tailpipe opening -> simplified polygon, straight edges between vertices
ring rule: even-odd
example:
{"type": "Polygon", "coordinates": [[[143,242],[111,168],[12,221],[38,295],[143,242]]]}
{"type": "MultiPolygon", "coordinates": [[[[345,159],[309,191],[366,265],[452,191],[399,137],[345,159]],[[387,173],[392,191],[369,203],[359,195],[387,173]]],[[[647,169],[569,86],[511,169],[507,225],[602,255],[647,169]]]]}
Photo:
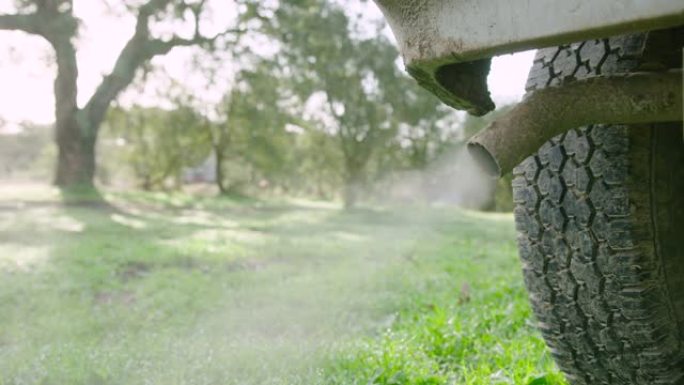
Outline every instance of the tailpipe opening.
{"type": "Polygon", "coordinates": [[[471,157],[479,167],[487,176],[495,178],[501,177],[501,169],[496,159],[481,143],[473,142],[469,142],[467,145],[467,150],[471,157]]]}

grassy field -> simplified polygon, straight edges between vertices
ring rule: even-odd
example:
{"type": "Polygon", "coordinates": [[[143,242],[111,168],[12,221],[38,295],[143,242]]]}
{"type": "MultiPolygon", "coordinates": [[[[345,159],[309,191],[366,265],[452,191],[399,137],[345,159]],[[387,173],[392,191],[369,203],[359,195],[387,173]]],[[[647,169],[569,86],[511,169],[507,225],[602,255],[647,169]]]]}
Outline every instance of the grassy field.
{"type": "Polygon", "coordinates": [[[509,215],[473,213],[445,207],[368,208],[346,212],[331,204],[299,201],[269,202],[152,194],[106,194],[108,204],[61,206],[54,192],[7,189],[0,193],[0,384],[91,384],[535,384],[564,384],[533,325],[517,261],[512,220],[509,215]]]}

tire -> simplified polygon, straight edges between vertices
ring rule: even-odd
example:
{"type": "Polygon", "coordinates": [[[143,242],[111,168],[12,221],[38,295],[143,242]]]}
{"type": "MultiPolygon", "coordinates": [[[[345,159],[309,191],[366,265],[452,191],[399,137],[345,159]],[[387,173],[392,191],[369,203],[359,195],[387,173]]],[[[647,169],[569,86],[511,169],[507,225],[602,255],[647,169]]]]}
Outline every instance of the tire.
{"type": "MultiPolygon", "coordinates": [[[[618,384],[684,384],[684,149],[682,124],[640,126],[594,125],[569,131],[550,140],[515,169],[513,185],[516,225],[524,278],[539,328],[559,368],[573,385],[618,384]]],[[[654,59],[652,43],[682,38],[681,30],[616,37],[539,50],[528,79],[528,91],[585,77],[636,70],[660,70],[681,63],[681,51],[676,55],[660,55],[660,63],[654,59]]]]}

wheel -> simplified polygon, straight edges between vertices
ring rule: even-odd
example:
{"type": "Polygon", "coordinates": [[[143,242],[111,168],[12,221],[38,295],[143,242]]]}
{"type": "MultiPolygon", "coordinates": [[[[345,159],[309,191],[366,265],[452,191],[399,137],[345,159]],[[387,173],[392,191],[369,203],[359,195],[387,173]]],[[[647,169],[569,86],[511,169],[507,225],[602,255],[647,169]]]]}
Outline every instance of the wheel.
{"type": "MultiPolygon", "coordinates": [[[[618,384],[684,384],[684,141],[681,123],[644,126],[618,126],[592,125],[567,132],[550,140],[515,169],[513,185],[516,225],[524,278],[539,328],[558,366],[573,385],[618,384]]],[[[681,46],[665,48],[667,42],[678,41],[683,35],[681,29],[582,42],[538,51],[528,79],[528,91],[588,76],[638,70],[658,70],[681,65],[681,46]]]]}

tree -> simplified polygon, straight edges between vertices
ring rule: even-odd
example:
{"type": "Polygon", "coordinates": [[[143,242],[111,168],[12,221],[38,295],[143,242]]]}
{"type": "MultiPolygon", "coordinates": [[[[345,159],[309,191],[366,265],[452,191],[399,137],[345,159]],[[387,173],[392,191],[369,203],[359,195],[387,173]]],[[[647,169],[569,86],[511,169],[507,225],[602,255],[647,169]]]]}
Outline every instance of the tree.
{"type": "Polygon", "coordinates": [[[277,70],[267,61],[254,62],[252,69],[242,71],[238,74],[235,85],[220,107],[221,122],[211,125],[212,144],[216,158],[216,181],[221,194],[232,192],[243,182],[253,182],[253,180],[243,181],[236,180],[235,175],[228,175],[229,163],[241,163],[243,174],[245,168],[249,168],[248,179],[260,178],[273,181],[289,173],[287,158],[292,155],[294,138],[285,129],[286,124],[293,120],[281,104],[284,99],[277,70]]]}
{"type": "MultiPolygon", "coordinates": [[[[207,0],[148,0],[137,6],[127,4],[127,8],[136,15],[135,31],[119,55],[111,72],[105,76],[88,102],[82,107],[77,104],[77,94],[78,66],[74,41],[79,31],[79,20],[73,15],[73,0],[16,0],[17,14],[0,14],[0,30],[17,30],[42,37],[50,44],[55,53],[57,72],[54,88],[55,96],[55,124],[58,158],[54,184],[62,188],[85,186],[92,187],[95,170],[95,146],[99,129],[111,104],[123,90],[132,83],[138,70],[148,63],[153,57],[166,54],[176,47],[191,46],[213,48],[219,39],[237,36],[242,30],[238,28],[228,28],[216,35],[206,36],[201,32],[200,23],[205,17],[207,0]],[[164,37],[155,36],[153,23],[172,20],[193,23],[194,29],[192,36],[175,35],[164,37]]],[[[243,7],[251,12],[253,7],[243,7]]]]}
{"type": "Polygon", "coordinates": [[[354,206],[367,179],[367,166],[378,148],[396,135],[396,123],[391,117],[393,109],[388,85],[403,76],[395,64],[398,54],[393,45],[381,34],[365,39],[352,37],[351,22],[343,9],[320,0],[283,3],[276,13],[272,31],[283,45],[282,58],[293,72],[292,77],[302,100],[319,96],[323,99],[325,114],[321,119],[323,125],[329,123],[328,131],[336,137],[343,159],[343,177],[345,185],[343,195],[345,207],[354,206]]]}
{"type": "Polygon", "coordinates": [[[394,107],[393,118],[397,121],[398,131],[396,143],[400,148],[406,159],[409,168],[416,170],[422,170],[445,149],[453,145],[459,130],[454,112],[451,108],[446,106],[438,99],[423,89],[416,86],[414,80],[402,77],[397,79],[392,90],[387,90],[393,97],[392,103],[394,107]]]}
{"type": "Polygon", "coordinates": [[[296,184],[303,193],[321,199],[330,199],[336,196],[344,184],[339,171],[343,166],[344,162],[338,145],[337,138],[311,125],[304,125],[302,133],[296,136],[295,156],[296,161],[293,165],[296,184]]]}
{"type": "Polygon", "coordinates": [[[142,189],[149,190],[165,187],[167,180],[172,179],[176,188],[181,184],[182,172],[184,168],[197,166],[207,158],[211,149],[207,127],[207,119],[187,105],[178,103],[170,111],[157,108],[144,108],[137,106],[127,109],[115,108],[110,110],[106,123],[112,131],[124,144],[125,157],[142,189]]]}

